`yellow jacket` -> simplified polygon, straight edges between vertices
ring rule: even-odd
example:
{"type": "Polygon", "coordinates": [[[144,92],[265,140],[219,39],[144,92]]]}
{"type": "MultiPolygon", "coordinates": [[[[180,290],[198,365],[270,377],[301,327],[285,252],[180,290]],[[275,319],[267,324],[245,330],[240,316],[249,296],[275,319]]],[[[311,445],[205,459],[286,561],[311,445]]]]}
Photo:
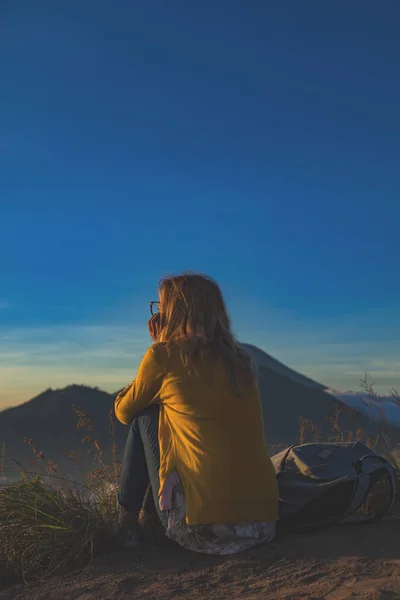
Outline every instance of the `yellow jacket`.
{"type": "Polygon", "coordinates": [[[160,455],[160,493],[169,474],[175,470],[179,475],[184,489],[188,524],[210,524],[235,523],[249,521],[276,521],[278,516],[278,488],[274,469],[264,439],[263,421],[258,388],[252,385],[243,396],[236,396],[231,392],[225,368],[221,361],[215,361],[212,365],[197,361],[197,375],[190,374],[181,361],[179,344],[175,344],[167,351],[165,343],[156,343],[149,348],[140,365],[136,379],[119,394],[115,402],[115,414],[123,424],[130,424],[136,413],[153,403],[160,403],[159,433],[160,455]]]}

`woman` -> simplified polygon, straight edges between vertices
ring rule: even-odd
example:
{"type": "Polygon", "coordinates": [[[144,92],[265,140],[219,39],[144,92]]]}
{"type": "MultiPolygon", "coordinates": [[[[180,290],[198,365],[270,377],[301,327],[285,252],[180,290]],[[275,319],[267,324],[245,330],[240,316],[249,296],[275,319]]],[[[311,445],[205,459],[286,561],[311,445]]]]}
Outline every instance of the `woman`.
{"type": "Polygon", "coordinates": [[[115,403],[116,416],[123,424],[131,424],[124,456],[119,501],[121,509],[121,525],[125,530],[126,547],[137,545],[139,529],[136,525],[141,508],[150,502],[146,492],[150,482],[157,513],[168,537],[191,550],[213,554],[231,554],[274,539],[278,509],[278,490],[274,469],[265,443],[260,400],[255,371],[250,357],[234,338],[224,301],[219,287],[211,278],[194,273],[163,279],[159,286],[159,301],[151,303],[151,308],[158,304],[158,312],[149,320],[149,329],[155,343],[147,351],[140,365],[136,379],[117,396],[115,403]]]}

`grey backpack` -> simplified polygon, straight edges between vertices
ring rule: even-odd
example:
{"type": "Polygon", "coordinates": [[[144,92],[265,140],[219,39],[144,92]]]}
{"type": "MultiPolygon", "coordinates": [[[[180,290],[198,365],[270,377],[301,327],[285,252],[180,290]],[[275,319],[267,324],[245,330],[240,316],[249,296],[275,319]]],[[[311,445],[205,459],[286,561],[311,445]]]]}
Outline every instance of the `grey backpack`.
{"type": "Polygon", "coordinates": [[[388,461],[374,452],[360,441],[349,443],[312,443],[292,446],[272,458],[277,477],[280,495],[279,515],[281,524],[297,529],[307,529],[320,528],[344,522],[370,522],[381,518],[392,509],[395,500],[396,488],[395,470],[388,461]],[[378,482],[386,479],[383,504],[373,515],[354,515],[364,505],[368,495],[378,482]]]}

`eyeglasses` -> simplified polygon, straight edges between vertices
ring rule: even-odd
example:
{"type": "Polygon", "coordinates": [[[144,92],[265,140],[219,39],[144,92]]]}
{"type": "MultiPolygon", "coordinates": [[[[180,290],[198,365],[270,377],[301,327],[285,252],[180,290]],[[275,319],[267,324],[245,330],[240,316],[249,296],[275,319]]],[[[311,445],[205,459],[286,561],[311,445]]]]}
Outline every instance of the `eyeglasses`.
{"type": "Polygon", "coordinates": [[[159,312],[159,301],[151,301],[150,304],[150,309],[151,315],[155,315],[156,314],[159,312]]]}

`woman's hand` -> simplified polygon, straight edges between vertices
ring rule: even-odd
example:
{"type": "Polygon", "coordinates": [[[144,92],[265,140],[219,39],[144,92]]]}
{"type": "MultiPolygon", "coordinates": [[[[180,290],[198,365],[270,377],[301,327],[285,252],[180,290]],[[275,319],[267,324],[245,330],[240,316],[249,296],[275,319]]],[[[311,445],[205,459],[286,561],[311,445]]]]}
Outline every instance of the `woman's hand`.
{"type": "Polygon", "coordinates": [[[156,314],[152,316],[148,322],[148,327],[150,335],[154,342],[157,342],[157,340],[160,330],[161,324],[160,313],[156,313],[156,314]]]}

